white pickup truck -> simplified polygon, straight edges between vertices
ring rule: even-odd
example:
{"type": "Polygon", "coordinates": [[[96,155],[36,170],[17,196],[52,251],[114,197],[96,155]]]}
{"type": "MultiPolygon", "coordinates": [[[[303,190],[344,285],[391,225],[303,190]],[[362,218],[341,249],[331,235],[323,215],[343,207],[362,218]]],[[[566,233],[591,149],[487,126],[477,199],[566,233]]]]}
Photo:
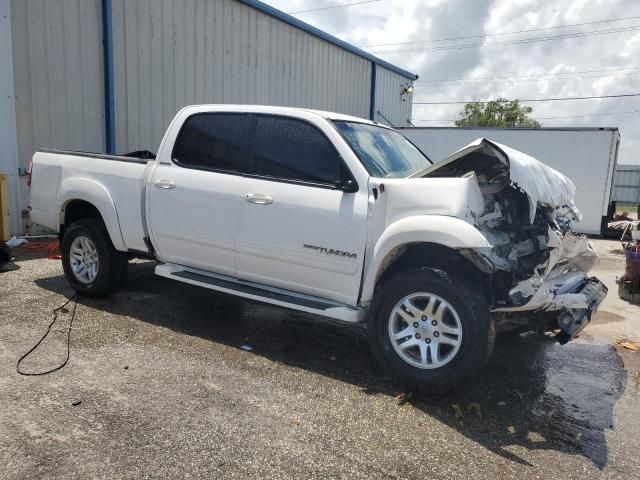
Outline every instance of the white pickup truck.
{"type": "Polygon", "coordinates": [[[581,218],[573,202],[574,184],[561,174],[523,153],[481,138],[436,165],[395,130],[360,118],[314,110],[259,106],[206,105],[185,107],[174,117],[155,155],[117,156],[47,150],[36,152],[32,167],[32,220],[60,233],[63,268],[70,285],[81,295],[105,297],[124,281],[128,259],[138,256],[157,260],[156,273],[170,279],[348,322],[367,321],[371,347],[377,359],[405,384],[427,390],[445,390],[483,364],[491,353],[496,329],[514,324],[542,330],[561,329],[560,340],[565,342],[583,329],[608,290],[599,280],[586,274],[599,259],[586,237],[571,233],[570,222],[581,218]]]}

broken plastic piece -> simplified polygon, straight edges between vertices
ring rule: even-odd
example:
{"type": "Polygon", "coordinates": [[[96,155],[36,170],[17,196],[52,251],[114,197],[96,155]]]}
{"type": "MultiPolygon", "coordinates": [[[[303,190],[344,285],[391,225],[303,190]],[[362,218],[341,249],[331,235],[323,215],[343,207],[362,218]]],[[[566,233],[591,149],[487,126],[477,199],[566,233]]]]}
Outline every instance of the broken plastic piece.
{"type": "Polygon", "coordinates": [[[27,240],[13,236],[12,238],[7,241],[6,242],[7,246],[14,248],[19,246],[25,243],[27,243],[27,240]]]}
{"type": "Polygon", "coordinates": [[[616,340],[616,345],[617,345],[623,348],[634,351],[638,351],[639,350],[638,346],[634,343],[629,341],[623,340],[616,340]]]}

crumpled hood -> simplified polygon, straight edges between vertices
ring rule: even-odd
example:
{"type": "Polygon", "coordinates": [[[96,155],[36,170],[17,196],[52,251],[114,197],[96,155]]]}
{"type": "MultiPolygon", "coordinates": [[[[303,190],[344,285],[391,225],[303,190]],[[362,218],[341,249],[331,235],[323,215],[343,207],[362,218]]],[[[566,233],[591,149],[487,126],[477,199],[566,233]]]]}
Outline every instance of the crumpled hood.
{"type": "Polygon", "coordinates": [[[529,201],[531,224],[534,219],[538,202],[572,213],[574,218],[579,221],[582,217],[575,205],[574,200],[576,188],[572,181],[564,175],[531,156],[507,146],[483,138],[479,138],[451,155],[445,159],[424,170],[417,175],[423,177],[434,177],[458,175],[472,170],[476,173],[481,184],[481,188],[489,188],[492,183],[499,184],[500,180],[507,180],[525,192],[529,201]]]}

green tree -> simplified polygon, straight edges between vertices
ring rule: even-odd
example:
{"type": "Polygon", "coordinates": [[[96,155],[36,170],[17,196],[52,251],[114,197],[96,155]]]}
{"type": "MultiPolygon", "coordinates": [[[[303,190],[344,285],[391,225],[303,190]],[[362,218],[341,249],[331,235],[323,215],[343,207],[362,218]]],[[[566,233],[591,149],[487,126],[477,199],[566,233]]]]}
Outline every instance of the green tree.
{"type": "Polygon", "coordinates": [[[461,118],[455,121],[455,125],[459,127],[501,127],[524,128],[540,128],[541,124],[528,116],[533,112],[531,107],[522,105],[519,100],[508,100],[500,97],[499,99],[485,103],[477,102],[472,102],[465,104],[463,112],[459,113],[461,118]]]}

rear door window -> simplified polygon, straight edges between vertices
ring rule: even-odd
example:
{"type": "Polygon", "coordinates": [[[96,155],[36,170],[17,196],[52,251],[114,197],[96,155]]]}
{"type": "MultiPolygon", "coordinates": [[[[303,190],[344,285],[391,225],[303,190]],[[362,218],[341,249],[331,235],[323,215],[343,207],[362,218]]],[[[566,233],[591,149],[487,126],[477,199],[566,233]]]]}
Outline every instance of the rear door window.
{"type": "Polygon", "coordinates": [[[184,167],[218,171],[240,172],[246,169],[250,148],[251,115],[245,114],[222,113],[205,113],[193,115],[186,120],[177,137],[173,152],[173,158],[175,162],[184,167]]]}
{"type": "Polygon", "coordinates": [[[261,115],[256,115],[253,163],[253,174],[280,179],[314,183],[334,185],[340,179],[342,162],[337,152],[327,137],[316,127],[305,121],[288,117],[261,115]]]}

